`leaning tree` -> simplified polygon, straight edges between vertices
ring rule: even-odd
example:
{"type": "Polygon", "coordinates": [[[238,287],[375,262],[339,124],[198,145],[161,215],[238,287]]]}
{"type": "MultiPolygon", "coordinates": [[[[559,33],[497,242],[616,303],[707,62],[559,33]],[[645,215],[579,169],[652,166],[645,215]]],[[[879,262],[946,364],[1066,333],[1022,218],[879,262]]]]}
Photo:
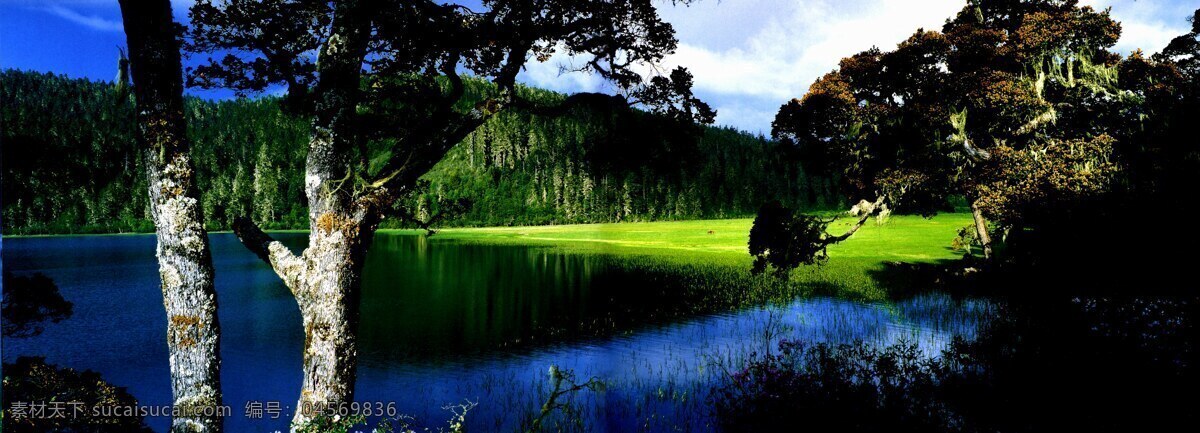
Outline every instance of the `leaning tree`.
{"type": "Polygon", "coordinates": [[[655,66],[677,46],[672,27],[660,19],[650,0],[486,0],[477,8],[431,1],[288,1],[202,0],[192,7],[187,49],[199,56],[210,52],[208,61],[190,71],[191,84],[204,87],[226,87],[244,94],[285,87],[284,106],[291,112],[311,119],[305,182],[310,224],[308,246],[298,255],[267,235],[246,217],[235,221],[234,230],[244,244],[270,265],[294,295],[301,310],[305,334],[303,387],[293,426],[312,418],[301,409],[348,402],[353,396],[357,356],[356,336],[364,258],[384,213],[457,143],[498,112],[516,109],[553,113],[571,105],[595,103],[642,106],[681,122],[711,122],[715,113],[690,93],[691,77],[683,68],[661,75],[655,66]],[[576,63],[564,67],[564,71],[596,74],[612,84],[618,96],[578,94],[553,107],[526,98],[516,80],[528,61],[546,62],[558,53],[570,55],[576,63]],[[487,79],[491,85],[482,95],[467,95],[464,74],[487,79]]]}
{"type": "Polygon", "coordinates": [[[752,236],[752,251],[762,262],[787,269],[822,258],[825,246],[848,239],[874,213],[893,208],[929,215],[944,207],[952,194],[966,198],[974,217],[973,233],[986,258],[992,256],[992,233],[1020,232],[1083,199],[1107,191],[1116,169],[1112,159],[1114,140],[1109,134],[1129,108],[1139,103],[1138,96],[1117,87],[1117,55],[1108,52],[1120,35],[1120,27],[1106,12],[1078,6],[1076,0],[972,0],[938,32],[920,30],[888,53],[875,48],[842,60],[838,69],[817,80],[806,95],[782,106],[773,125],[773,136],[800,149],[803,161],[811,170],[840,178],[847,197],[860,202],[861,217],[846,234],[834,236],[824,230],[829,221],[810,217],[781,217],[779,209],[766,208],[758,244],[752,236]],[[778,244],[788,231],[796,242],[817,246],[784,248],[778,244]],[[804,251],[800,256],[771,258],[771,250],[804,251]]]}

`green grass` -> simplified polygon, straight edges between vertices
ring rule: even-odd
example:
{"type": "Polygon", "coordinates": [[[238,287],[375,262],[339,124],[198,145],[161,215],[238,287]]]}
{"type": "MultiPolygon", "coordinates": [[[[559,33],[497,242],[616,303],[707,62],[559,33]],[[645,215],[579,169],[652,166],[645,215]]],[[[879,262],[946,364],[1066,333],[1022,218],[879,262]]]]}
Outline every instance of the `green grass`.
{"type": "MultiPolygon", "coordinates": [[[[543,246],[577,252],[660,255],[666,257],[701,257],[729,259],[750,265],[747,242],[753,219],[731,219],[727,220],[708,220],[517,227],[457,228],[440,230],[432,240],[477,243],[543,246]]],[[[829,249],[831,261],[842,259],[868,259],[880,262],[887,261],[925,262],[959,257],[949,247],[959,228],[971,224],[970,214],[943,214],[930,219],[913,216],[893,216],[883,225],[870,222],[850,239],[829,249]]],[[[834,234],[846,230],[854,221],[849,218],[841,218],[830,225],[829,231],[834,234]]],[[[381,230],[381,232],[404,232],[404,230],[381,230]]]]}
{"type": "MultiPolygon", "coordinates": [[[[747,286],[752,259],[748,253],[748,235],[753,219],[733,219],[515,227],[453,228],[443,229],[430,239],[431,243],[457,243],[532,246],[573,254],[599,254],[615,257],[631,267],[652,268],[704,284],[720,279],[726,287],[747,286]]],[[[792,291],[784,293],[772,288],[769,296],[749,296],[751,302],[767,297],[789,296],[793,292],[804,294],[819,293],[866,300],[884,300],[896,290],[880,282],[879,276],[889,262],[926,263],[960,258],[962,254],[949,248],[959,228],[971,225],[971,215],[951,212],[928,219],[917,216],[893,216],[882,226],[872,221],[848,240],[829,248],[830,259],[823,265],[804,267],[793,272],[790,284],[792,291]]],[[[852,218],[841,218],[828,226],[831,233],[841,233],[854,222],[852,218]]],[[[379,233],[423,233],[422,231],[386,229],[379,233]]],[[[761,287],[778,285],[753,282],[761,287]]],[[[14,238],[31,236],[4,236],[14,238]]]]}
{"type": "MultiPolygon", "coordinates": [[[[752,219],[731,219],[661,222],[571,225],[522,227],[459,228],[441,230],[430,242],[539,246],[569,253],[612,255],[642,262],[653,261],[668,265],[686,265],[690,268],[723,268],[722,274],[734,268],[747,274],[752,260],[748,253],[748,236],[752,219]]],[[[874,273],[883,270],[886,262],[926,263],[957,258],[962,254],[949,249],[957,230],[971,223],[969,214],[943,214],[930,219],[914,216],[892,216],[883,226],[871,222],[848,240],[829,249],[830,260],[822,266],[802,268],[793,273],[792,284],[805,290],[873,300],[886,299],[888,290],[879,283],[874,273]]],[[[840,233],[854,222],[849,218],[841,218],[830,225],[829,232],[840,233]]],[[[384,230],[380,233],[401,233],[405,230],[384,230]]]]}

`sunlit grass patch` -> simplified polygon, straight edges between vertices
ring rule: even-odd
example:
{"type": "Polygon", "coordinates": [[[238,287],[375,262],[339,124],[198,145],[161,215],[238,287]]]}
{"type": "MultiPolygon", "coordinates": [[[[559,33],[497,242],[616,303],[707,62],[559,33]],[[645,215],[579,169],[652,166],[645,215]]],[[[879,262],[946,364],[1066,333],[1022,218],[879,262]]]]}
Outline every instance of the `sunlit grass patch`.
{"type": "MultiPolygon", "coordinates": [[[[631,265],[644,266],[652,263],[677,268],[679,276],[688,275],[699,284],[706,282],[743,283],[754,279],[749,274],[751,260],[747,245],[753,219],[727,219],[659,222],[513,227],[462,228],[441,230],[430,243],[461,243],[534,246],[550,248],[558,252],[608,255],[629,260],[631,265]]],[[[928,219],[917,216],[893,216],[884,224],[870,223],[848,241],[829,247],[830,260],[822,266],[801,269],[793,273],[790,294],[824,294],[878,301],[887,297],[887,292],[872,275],[890,262],[927,263],[960,257],[950,246],[958,228],[970,223],[970,214],[945,214],[928,219]]],[[[838,233],[853,223],[850,218],[842,218],[829,225],[829,232],[838,233]]],[[[771,297],[784,296],[775,292],[771,297]]]]}

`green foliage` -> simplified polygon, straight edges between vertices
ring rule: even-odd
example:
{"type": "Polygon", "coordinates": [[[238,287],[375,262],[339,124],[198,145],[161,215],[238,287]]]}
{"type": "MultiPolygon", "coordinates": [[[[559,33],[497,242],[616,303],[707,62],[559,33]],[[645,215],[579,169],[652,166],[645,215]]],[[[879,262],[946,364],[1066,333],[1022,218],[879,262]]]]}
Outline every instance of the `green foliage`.
{"type": "Polygon", "coordinates": [[[3,363],[3,394],[4,398],[3,431],[11,433],[73,432],[86,433],[148,433],[152,431],[145,425],[143,416],[92,416],[92,408],[103,407],[133,408],[137,406],[137,400],[123,388],[115,386],[103,380],[99,374],[90,370],[81,372],[68,368],[62,368],[46,363],[43,357],[18,357],[14,363],[3,363]],[[14,416],[15,405],[37,403],[47,405],[45,413],[50,413],[49,406],[55,402],[64,403],[64,417],[60,418],[46,416],[35,418],[27,415],[20,417],[14,416]],[[79,416],[71,416],[76,408],[87,412],[79,416]]]}
{"type": "Polygon", "coordinates": [[[281,112],[277,99],[265,98],[210,102],[190,99],[187,107],[189,136],[193,144],[193,159],[200,188],[203,212],[209,229],[228,229],[235,217],[250,216],[266,229],[307,228],[308,220],[304,202],[304,161],[308,139],[306,122],[281,112]]]}
{"type": "Polygon", "coordinates": [[[431,192],[440,199],[470,199],[474,206],[451,224],[460,225],[525,225],[717,218],[748,215],[770,198],[778,198],[794,206],[808,208],[814,205],[813,193],[809,191],[807,175],[777,150],[778,143],[726,128],[706,128],[699,139],[682,139],[663,133],[655,117],[641,113],[625,114],[592,110],[579,110],[567,116],[542,116],[516,112],[500,113],[465,139],[425,176],[431,183],[431,192]]]}
{"type": "Polygon", "coordinates": [[[772,268],[777,276],[786,277],[791,270],[801,265],[811,265],[823,263],[828,258],[826,236],[826,228],[831,221],[812,215],[798,214],[776,202],[772,202],[762,207],[755,220],[749,236],[749,246],[750,254],[755,257],[752,272],[758,274],[772,268]]]}
{"type": "MultiPolygon", "coordinates": [[[[665,133],[663,118],[645,113],[579,106],[562,115],[537,115],[510,109],[496,115],[458,145],[424,177],[429,186],[402,202],[385,227],[418,227],[401,215],[419,213],[422,201],[429,216],[454,207],[439,223],[447,225],[505,225],[629,221],[746,216],[771,197],[799,209],[830,202],[826,180],[808,177],[773,141],[725,128],[705,128],[699,137],[665,133]]],[[[142,155],[135,146],[132,104],[106,83],[9,70],[0,73],[1,126],[4,158],[3,212],[5,234],[124,232],[151,232],[142,155]]],[[[228,229],[234,217],[249,215],[267,229],[307,229],[303,177],[308,135],[307,122],[282,112],[278,98],[215,101],[187,100],[188,129],[208,229],[228,229]]],[[[563,100],[565,95],[518,86],[522,99],[545,105],[563,100]]],[[[384,138],[368,142],[371,161],[387,161],[395,143],[384,138]]],[[[494,88],[481,80],[467,79],[464,100],[482,100],[494,88]]]]}
{"type": "Polygon", "coordinates": [[[46,232],[73,233],[96,231],[148,231],[146,181],[140,170],[141,155],[136,151],[132,105],[115,89],[105,85],[53,75],[0,71],[0,129],[3,157],[3,217],[5,234],[46,232]]]}
{"type": "Polygon", "coordinates": [[[974,247],[979,246],[980,242],[978,237],[978,233],[976,229],[972,224],[961,228],[957,232],[957,237],[951,242],[951,248],[956,251],[961,251],[967,254],[971,254],[974,247]]]}
{"type": "MultiPolygon", "coordinates": [[[[132,103],[119,95],[123,92],[105,83],[71,79],[61,76],[7,70],[0,73],[0,103],[3,107],[0,125],[4,161],[3,208],[5,234],[52,233],[145,232],[154,230],[149,214],[142,154],[137,148],[132,103]]],[[[216,103],[189,99],[185,108],[197,174],[203,197],[202,206],[209,228],[225,229],[236,215],[254,215],[272,228],[298,227],[308,221],[301,207],[304,145],[307,141],[304,122],[283,115],[274,99],[239,100],[216,103]]]]}

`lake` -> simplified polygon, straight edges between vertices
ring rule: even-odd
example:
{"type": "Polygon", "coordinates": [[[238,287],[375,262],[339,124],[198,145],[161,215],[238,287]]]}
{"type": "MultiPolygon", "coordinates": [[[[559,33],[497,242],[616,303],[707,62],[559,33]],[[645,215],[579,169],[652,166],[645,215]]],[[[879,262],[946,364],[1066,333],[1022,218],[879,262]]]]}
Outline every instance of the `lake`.
{"type": "MultiPolygon", "coordinates": [[[[560,253],[546,248],[455,243],[409,234],[379,234],[369,255],[364,282],[357,401],[396,402],[397,412],[415,417],[419,426],[441,427],[451,414],[442,407],[468,401],[479,404],[466,416],[470,431],[513,431],[542,405],[548,390],[550,365],[573,371],[581,382],[592,376],[607,383],[603,391],[582,391],[573,397],[585,426],[594,431],[671,430],[709,431],[712,427],[706,403],[707,393],[729,361],[771,350],[781,338],[840,343],[858,340],[881,344],[911,341],[927,354],[937,354],[955,335],[971,338],[994,309],[989,302],[931,293],[885,303],[865,303],[826,297],[810,297],[772,305],[752,305],[734,309],[698,307],[670,275],[633,266],[615,256],[560,253]]],[[[165,323],[152,234],[3,239],[3,269],[22,276],[38,271],[52,278],[75,307],[73,316],[30,338],[3,340],[4,362],[26,355],[43,356],[53,365],[98,371],[110,383],[126,387],[143,405],[171,403],[165,323]]],[[[278,401],[289,411],[299,394],[303,332],[297,304],[276,276],[230,234],[212,234],[222,338],[222,377],[225,402],[234,411],[226,426],[229,432],[287,431],[289,417],[253,419],[243,416],[248,401],[278,401]]],[[[307,239],[304,234],[281,234],[281,240],[298,250],[307,239]]],[[[167,418],[147,419],[155,431],[167,431],[167,418]]]]}

